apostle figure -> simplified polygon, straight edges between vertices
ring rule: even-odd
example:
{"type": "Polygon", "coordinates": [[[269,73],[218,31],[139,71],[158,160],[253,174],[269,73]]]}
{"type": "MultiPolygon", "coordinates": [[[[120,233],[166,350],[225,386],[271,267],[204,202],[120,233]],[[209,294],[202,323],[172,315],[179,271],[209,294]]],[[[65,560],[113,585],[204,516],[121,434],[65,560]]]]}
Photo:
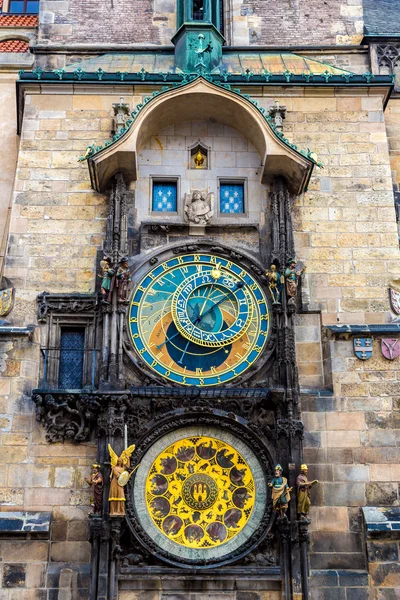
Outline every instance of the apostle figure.
{"type": "Polygon", "coordinates": [[[292,488],[288,486],[286,477],[282,477],[283,469],[279,463],[275,468],[275,476],[268,485],[268,486],[272,488],[272,492],[273,510],[279,514],[281,518],[284,517],[290,500],[290,493],[292,490],[292,488]]]}
{"type": "Polygon", "coordinates": [[[296,480],[297,494],[297,512],[299,517],[306,517],[309,513],[311,505],[310,494],[310,490],[312,486],[319,483],[318,480],[309,481],[307,476],[308,472],[308,466],[305,464],[301,464],[301,472],[298,476],[296,480]]]}
{"type": "Polygon", "coordinates": [[[85,477],[85,481],[92,487],[94,501],[92,506],[93,506],[92,514],[101,514],[102,510],[103,488],[104,482],[103,477],[100,471],[100,464],[92,464],[92,471],[89,479],[85,477]]]}

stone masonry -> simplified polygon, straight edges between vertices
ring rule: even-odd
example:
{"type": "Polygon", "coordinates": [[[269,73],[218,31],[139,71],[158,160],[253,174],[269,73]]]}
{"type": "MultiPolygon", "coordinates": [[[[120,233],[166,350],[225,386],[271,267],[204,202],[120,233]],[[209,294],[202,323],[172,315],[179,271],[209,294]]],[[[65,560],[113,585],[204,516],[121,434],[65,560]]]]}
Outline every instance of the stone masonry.
{"type": "MultiPolygon", "coordinates": [[[[308,191],[297,198],[293,213],[297,259],[308,267],[302,282],[302,307],[296,318],[296,345],[301,394],[302,418],[305,426],[304,457],[311,478],[320,482],[312,491],[310,559],[311,600],[396,600],[400,593],[399,549],[396,534],[377,538],[365,530],[361,507],[400,507],[400,358],[388,362],[380,351],[381,334],[374,336],[372,358],[362,362],[354,356],[352,336],[332,334],[328,325],[385,324],[395,319],[388,302],[388,285],[399,276],[399,250],[395,203],[400,193],[400,107],[396,92],[384,110],[381,89],[323,87],[303,88],[288,85],[274,88],[255,86],[245,90],[267,110],[277,99],[287,107],[283,133],[300,148],[312,148],[324,168],[314,168],[308,191]]],[[[96,442],[50,444],[36,419],[30,392],[39,385],[44,372],[35,300],[40,291],[91,293],[98,289],[97,262],[105,235],[109,196],[91,190],[87,164],[77,161],[88,145],[110,139],[114,126],[112,105],[122,96],[132,109],[153,91],[150,86],[85,85],[31,87],[26,94],[20,139],[15,135],[15,69],[2,72],[0,96],[3,102],[3,152],[0,161],[0,229],[7,228],[7,209],[12,186],[14,190],[4,274],[16,287],[16,306],[7,318],[13,326],[34,326],[32,335],[0,335],[0,514],[15,511],[47,511],[52,513],[50,533],[0,534],[0,600],[79,600],[88,597],[90,581],[90,545],[87,539],[91,495],[85,479],[96,456],[96,442]]],[[[271,46],[284,51],[293,46],[310,46],[303,55],[362,74],[374,68],[367,45],[361,43],[364,32],[363,0],[290,1],[230,0],[223,5],[227,44],[246,47],[271,46]]],[[[218,177],[234,173],[248,181],[249,214],[236,220],[240,228],[233,234],[217,233],[225,243],[258,251],[256,229],[261,211],[268,210],[268,184],[257,185],[260,158],[246,138],[217,122],[181,122],[177,113],[174,125],[146,141],[139,156],[139,179],[131,186],[136,202],[135,226],[151,221],[149,176],[179,176],[181,197],[195,186],[200,176],[188,167],[189,148],[199,139],[210,148],[212,171],[205,187],[216,192],[218,177]]],[[[176,30],[176,0],[115,0],[101,3],[90,0],[41,0],[37,60],[47,69],[73,63],[122,45],[127,52],[141,46],[168,47],[176,30]],[[54,46],[64,50],[53,54],[54,46]]],[[[183,584],[162,593],[156,588],[120,591],[120,600],[278,600],[277,589],[260,592],[243,579],[240,589],[185,591],[183,584]]],[[[142,236],[140,249],[146,252],[174,240],[173,236],[142,236]]],[[[216,216],[215,223],[221,227],[225,218],[216,216]]],[[[183,214],[170,220],[183,221],[183,214]]]]}

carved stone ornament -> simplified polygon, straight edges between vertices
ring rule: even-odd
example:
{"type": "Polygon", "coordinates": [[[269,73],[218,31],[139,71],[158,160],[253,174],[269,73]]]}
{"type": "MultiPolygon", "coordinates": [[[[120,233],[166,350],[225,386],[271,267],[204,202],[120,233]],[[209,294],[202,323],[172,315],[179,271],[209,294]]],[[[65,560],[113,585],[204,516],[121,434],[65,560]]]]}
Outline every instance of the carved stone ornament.
{"type": "Polygon", "coordinates": [[[204,226],[210,223],[214,210],[214,193],[208,193],[203,190],[194,190],[189,194],[185,194],[184,206],[185,208],[185,218],[191,225],[200,226],[204,226]]]}
{"type": "Polygon", "coordinates": [[[43,292],[37,296],[37,317],[40,322],[46,321],[47,315],[50,313],[85,313],[92,312],[98,307],[98,298],[97,294],[54,294],[46,292],[43,292]]]}
{"type": "Polygon", "coordinates": [[[76,395],[68,394],[34,393],[32,397],[33,401],[36,405],[36,417],[38,421],[42,423],[46,431],[46,440],[50,442],[59,442],[65,440],[70,440],[76,442],[81,442],[89,440],[91,422],[95,421],[96,417],[100,410],[99,398],[95,396],[83,394],[76,395]]]}

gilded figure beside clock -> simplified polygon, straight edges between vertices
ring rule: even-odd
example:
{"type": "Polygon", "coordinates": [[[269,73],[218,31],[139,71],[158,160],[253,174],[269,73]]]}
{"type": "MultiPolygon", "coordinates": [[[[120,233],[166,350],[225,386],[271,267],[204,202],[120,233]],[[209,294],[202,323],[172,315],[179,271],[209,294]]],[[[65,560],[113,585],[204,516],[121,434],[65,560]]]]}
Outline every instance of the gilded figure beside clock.
{"type": "Polygon", "coordinates": [[[177,384],[197,386],[209,386],[223,384],[245,373],[260,356],[265,346],[270,328],[269,309],[264,292],[251,273],[238,264],[227,259],[206,253],[177,255],[157,265],[141,280],[134,293],[129,309],[129,328],[133,344],[142,361],[159,375],[177,384]]]}

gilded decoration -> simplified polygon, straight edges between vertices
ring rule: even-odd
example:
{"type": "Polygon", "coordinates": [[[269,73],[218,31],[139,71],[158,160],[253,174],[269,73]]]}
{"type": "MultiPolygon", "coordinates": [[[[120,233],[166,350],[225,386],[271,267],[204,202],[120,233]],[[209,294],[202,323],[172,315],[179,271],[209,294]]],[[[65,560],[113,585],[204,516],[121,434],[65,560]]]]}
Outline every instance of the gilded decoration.
{"type": "Polygon", "coordinates": [[[252,471],[243,456],[228,443],[219,439],[205,436],[183,438],[163,450],[157,457],[150,468],[146,481],[146,503],[148,511],[155,526],[167,537],[180,545],[192,548],[209,548],[221,545],[235,537],[246,525],[253,511],[256,490],[252,471]]]}
{"type": "Polygon", "coordinates": [[[128,482],[130,477],[130,466],[131,456],[135,449],[135,445],[131,445],[123,451],[119,457],[108,443],[108,448],[110,456],[111,467],[110,480],[109,500],[110,506],[110,516],[125,516],[125,505],[126,501],[124,488],[128,482]]]}

